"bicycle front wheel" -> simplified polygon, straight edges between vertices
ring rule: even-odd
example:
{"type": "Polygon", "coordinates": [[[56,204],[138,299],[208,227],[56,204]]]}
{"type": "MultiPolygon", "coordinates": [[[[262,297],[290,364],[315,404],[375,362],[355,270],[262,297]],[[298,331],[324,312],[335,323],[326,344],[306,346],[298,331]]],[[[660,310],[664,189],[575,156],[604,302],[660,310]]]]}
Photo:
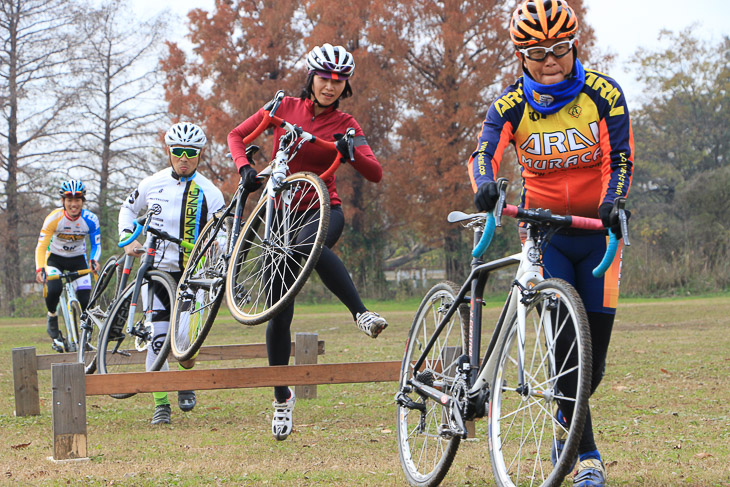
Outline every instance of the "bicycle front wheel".
{"type": "MultiPolygon", "coordinates": [[[[64,323],[67,331],[67,334],[65,338],[66,342],[66,351],[71,352],[78,353],[79,348],[80,328],[79,326],[81,314],[81,308],[79,302],[76,300],[72,300],[68,305],[68,311],[69,323],[64,323]]],[[[65,315],[61,313],[59,314],[65,322],[65,315]]]]}
{"type": "Polygon", "coordinates": [[[103,266],[93,287],[90,296],[88,308],[98,307],[104,311],[108,310],[118,291],[120,270],[123,262],[123,257],[115,256],[110,256],[103,266]]]}
{"type": "MultiPolygon", "coordinates": [[[[155,322],[163,323],[169,320],[169,308],[175,297],[176,282],[164,271],[151,270],[145,274],[140,294],[133,318],[133,328],[138,335],[128,333],[126,329],[135,282],[125,288],[115,302],[99,337],[97,360],[98,371],[102,374],[113,373],[155,371],[162,369],[166,362],[170,349],[170,333],[162,334],[152,326],[155,322]],[[158,351],[153,361],[147,366],[148,347],[158,351]],[[159,333],[156,337],[153,332],[159,333]]],[[[133,392],[122,394],[111,394],[118,399],[134,396],[133,392]]]]}
{"type": "Polygon", "coordinates": [[[497,362],[489,407],[489,442],[491,462],[496,482],[500,486],[556,486],[561,484],[565,476],[573,467],[587,411],[591,376],[591,343],[587,317],[581,299],[571,285],[561,279],[546,279],[523,296],[526,302],[525,334],[521,338],[517,311],[505,321],[506,335],[497,362]],[[557,418],[557,410],[568,418],[572,417],[568,424],[557,418]],[[519,345],[524,340],[523,355],[519,345]],[[562,451],[553,465],[558,450],[562,451]]]}
{"type": "Polygon", "coordinates": [[[323,181],[315,174],[303,172],[286,177],[282,192],[260,199],[245,224],[234,248],[226,282],[226,297],[229,310],[235,319],[246,325],[257,325],[274,317],[293,300],[308,278],[318,261],[327,232],[329,221],[329,194],[323,181]]]}
{"type": "MultiPolygon", "coordinates": [[[[112,256],[104,264],[92,289],[86,312],[87,316],[93,315],[99,323],[103,323],[106,318],[110,306],[116,294],[118,283],[118,256],[112,256]]],[[[88,317],[81,325],[78,352],[78,361],[85,364],[85,372],[92,375],[96,369],[96,357],[98,337],[95,321],[88,317]]]]}
{"type": "Polygon", "coordinates": [[[468,305],[461,304],[451,319],[441,331],[434,345],[427,355],[423,365],[418,371],[414,370],[415,363],[422,354],[448,310],[454,307],[459,288],[451,282],[442,282],[431,288],[422,301],[409,332],[406,351],[401,368],[398,399],[397,436],[401,465],[407,480],[412,486],[435,486],[441,482],[451,465],[462,437],[453,434],[454,425],[449,410],[442,404],[414,392],[407,382],[413,377],[440,390],[447,396],[451,396],[455,387],[460,387],[455,379],[457,359],[465,352],[465,332],[469,318],[468,305]]]}
{"type": "Polygon", "coordinates": [[[215,231],[220,219],[214,218],[207,223],[197,239],[177,288],[171,321],[171,347],[173,355],[180,361],[189,360],[197,354],[213,324],[222,300],[228,261],[224,257],[226,246],[226,238],[231,235],[233,216],[226,216],[219,231],[215,231]]]}

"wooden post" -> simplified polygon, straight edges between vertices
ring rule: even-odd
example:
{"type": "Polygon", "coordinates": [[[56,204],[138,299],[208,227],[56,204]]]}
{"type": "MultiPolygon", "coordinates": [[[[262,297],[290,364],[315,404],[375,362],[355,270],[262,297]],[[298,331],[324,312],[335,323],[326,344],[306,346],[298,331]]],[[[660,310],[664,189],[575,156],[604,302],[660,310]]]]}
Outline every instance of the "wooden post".
{"type": "Polygon", "coordinates": [[[37,367],[36,351],[34,347],[23,347],[12,349],[12,360],[15,402],[15,412],[16,416],[21,416],[40,415],[40,406],[37,367]]]}
{"type": "MultiPolygon", "coordinates": [[[[296,333],[295,338],[295,365],[316,364],[318,353],[318,333],[296,333]]],[[[297,398],[313,399],[317,397],[317,385],[299,385],[295,387],[295,394],[297,398]]]]}
{"type": "Polygon", "coordinates": [[[84,364],[79,362],[68,364],[53,364],[51,368],[52,382],[52,418],[54,443],[53,460],[81,459],[87,457],[86,392],[84,364]]]}
{"type": "MultiPolygon", "coordinates": [[[[462,347],[445,347],[443,351],[443,363],[445,368],[444,373],[447,375],[452,376],[456,374],[456,359],[462,355],[462,347]]],[[[476,433],[475,430],[475,423],[472,419],[471,421],[465,421],[465,425],[467,432],[468,438],[474,438],[476,433]]],[[[444,414],[446,414],[446,410],[444,407],[444,414]]]]}

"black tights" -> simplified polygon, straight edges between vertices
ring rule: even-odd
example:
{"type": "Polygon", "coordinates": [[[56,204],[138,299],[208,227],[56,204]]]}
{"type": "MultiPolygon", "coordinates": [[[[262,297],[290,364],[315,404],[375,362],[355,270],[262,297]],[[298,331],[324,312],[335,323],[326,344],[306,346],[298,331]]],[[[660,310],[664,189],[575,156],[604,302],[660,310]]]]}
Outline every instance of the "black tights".
{"type": "MultiPolygon", "coordinates": [[[[591,397],[604,377],[607,353],[615,315],[605,313],[589,312],[587,313],[591,335],[592,349],[592,373],[590,394],[591,397]]],[[[597,450],[593,432],[591,416],[589,407],[587,412],[585,424],[578,450],[579,454],[597,450]]],[[[577,386],[575,374],[570,374],[566,379],[559,381],[559,388],[569,394],[574,392],[577,386]]],[[[569,423],[572,417],[572,408],[566,404],[560,404],[561,411],[569,423]]]]}
{"type": "MultiPolygon", "coordinates": [[[[69,272],[82,270],[89,268],[84,255],[73,257],[62,257],[55,254],[50,254],[48,258],[46,266],[69,272]]],[[[46,282],[46,286],[47,290],[45,300],[48,312],[53,313],[57,310],[63,288],[63,283],[61,279],[51,280],[46,282]]],[[[76,289],[76,295],[83,311],[87,307],[90,297],[91,289],[76,289]]]]}
{"type": "MultiPolygon", "coordinates": [[[[339,258],[331,249],[337,242],[344,228],[344,215],[340,205],[331,207],[330,220],[327,234],[321,254],[315,268],[325,286],[342,301],[354,317],[359,313],[366,311],[347,269],[339,258]]],[[[288,365],[291,351],[291,333],[290,329],[294,313],[294,302],[269,321],[266,331],[266,339],[269,365],[288,365]]],[[[316,220],[317,214],[315,211],[310,218],[312,225],[308,224],[296,238],[297,244],[306,241],[315,233],[317,227],[316,220]]],[[[274,388],[276,401],[281,402],[288,400],[288,386],[278,386],[274,388]]]]}

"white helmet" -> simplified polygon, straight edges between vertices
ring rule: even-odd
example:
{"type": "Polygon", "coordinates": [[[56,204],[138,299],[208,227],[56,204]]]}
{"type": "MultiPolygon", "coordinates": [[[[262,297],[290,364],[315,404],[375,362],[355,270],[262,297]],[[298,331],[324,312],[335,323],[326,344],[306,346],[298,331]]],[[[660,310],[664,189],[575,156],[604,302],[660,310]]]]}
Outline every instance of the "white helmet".
{"type": "Polygon", "coordinates": [[[346,80],[350,78],[354,72],[355,65],[353,56],[342,46],[333,46],[328,43],[326,43],[321,46],[316,46],[307,54],[307,67],[309,72],[313,71],[320,76],[328,78],[346,80]]]}
{"type": "Polygon", "coordinates": [[[206,136],[202,129],[198,125],[187,122],[181,122],[172,125],[165,135],[165,143],[169,146],[176,145],[203,148],[207,142],[206,136]]]}

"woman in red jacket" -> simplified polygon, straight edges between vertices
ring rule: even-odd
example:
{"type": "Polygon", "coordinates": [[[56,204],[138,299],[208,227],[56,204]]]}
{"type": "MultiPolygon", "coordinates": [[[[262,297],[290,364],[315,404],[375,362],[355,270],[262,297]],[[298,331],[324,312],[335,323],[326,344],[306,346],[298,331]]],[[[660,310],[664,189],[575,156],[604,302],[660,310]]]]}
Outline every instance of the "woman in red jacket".
{"type": "MultiPolygon", "coordinates": [[[[359,125],[352,116],[338,110],[339,100],[353,95],[349,80],[354,71],[355,65],[352,55],[342,47],[325,44],[311,50],[307,56],[308,78],[300,97],[285,97],[276,112],[277,116],[324,140],[332,141],[349,128],[355,128],[355,146],[352,166],[368,180],[377,183],[382,179],[382,169],[368,144],[359,125]]],[[[325,285],[347,306],[359,328],[370,337],[375,338],[388,326],[384,318],[365,308],[344,264],[331,249],[341,236],[344,226],[344,216],[333,176],[325,181],[330,197],[330,222],[321,255],[315,268],[325,285]]],[[[291,304],[268,323],[266,334],[269,365],[285,365],[289,362],[291,337],[290,328],[295,307],[291,304]]],[[[243,139],[257,128],[264,116],[263,108],[229,133],[227,140],[233,159],[246,186],[251,189],[257,188],[256,171],[247,161],[243,139]]],[[[278,386],[274,388],[275,397],[272,432],[278,441],[287,438],[292,429],[292,413],[296,397],[288,386],[278,386]]],[[[291,172],[309,171],[320,175],[331,165],[332,153],[314,144],[304,144],[289,165],[291,172]]],[[[273,139],[277,141],[284,131],[277,126],[273,139]]],[[[347,149],[343,146],[340,151],[346,153],[347,149]]],[[[308,238],[300,235],[299,240],[308,238]]]]}

